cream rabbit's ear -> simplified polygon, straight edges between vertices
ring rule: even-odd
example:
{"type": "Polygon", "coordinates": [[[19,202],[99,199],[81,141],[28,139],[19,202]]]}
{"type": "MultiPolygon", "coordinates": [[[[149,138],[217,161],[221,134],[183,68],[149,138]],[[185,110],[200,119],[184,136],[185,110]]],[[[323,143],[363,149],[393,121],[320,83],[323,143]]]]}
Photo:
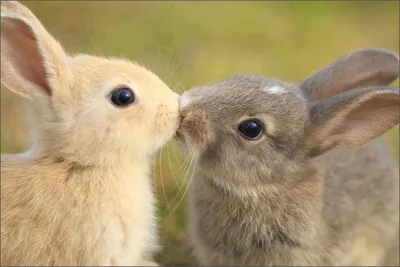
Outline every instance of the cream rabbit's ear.
{"type": "Polygon", "coordinates": [[[50,35],[31,11],[26,7],[20,3],[15,1],[1,1],[1,82],[9,89],[26,97],[35,99],[39,97],[50,96],[57,90],[61,89],[71,76],[71,72],[68,66],[67,60],[67,56],[60,44],[50,35]]]}

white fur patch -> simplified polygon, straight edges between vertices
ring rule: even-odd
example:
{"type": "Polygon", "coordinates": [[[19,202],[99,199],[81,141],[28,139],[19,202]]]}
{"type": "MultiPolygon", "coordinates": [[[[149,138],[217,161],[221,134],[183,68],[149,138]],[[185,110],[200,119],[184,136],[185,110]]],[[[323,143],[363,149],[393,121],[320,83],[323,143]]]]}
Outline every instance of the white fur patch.
{"type": "Polygon", "coordinates": [[[182,109],[190,103],[192,99],[186,94],[183,94],[180,98],[180,109],[182,109]]]}
{"type": "Polygon", "coordinates": [[[276,86],[266,86],[264,89],[266,92],[274,94],[281,94],[286,92],[286,89],[284,87],[276,86]]]}

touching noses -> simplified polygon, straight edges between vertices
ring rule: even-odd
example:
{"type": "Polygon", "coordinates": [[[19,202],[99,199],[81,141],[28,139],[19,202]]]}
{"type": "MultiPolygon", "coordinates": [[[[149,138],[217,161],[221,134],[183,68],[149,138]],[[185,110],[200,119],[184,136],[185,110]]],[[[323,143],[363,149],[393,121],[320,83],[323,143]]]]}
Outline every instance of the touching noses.
{"type": "Polygon", "coordinates": [[[179,106],[181,112],[191,101],[191,98],[189,96],[187,92],[186,92],[180,97],[179,106]]]}

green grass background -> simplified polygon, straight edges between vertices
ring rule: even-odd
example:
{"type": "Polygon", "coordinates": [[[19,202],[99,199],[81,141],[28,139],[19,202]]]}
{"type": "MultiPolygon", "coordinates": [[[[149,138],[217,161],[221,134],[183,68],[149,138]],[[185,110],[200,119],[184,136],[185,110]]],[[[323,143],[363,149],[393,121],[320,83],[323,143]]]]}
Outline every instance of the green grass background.
{"type": "MultiPolygon", "coordinates": [[[[323,1],[293,2],[254,2],[250,1],[234,2],[180,2],[166,1],[162,2],[82,1],[30,1],[24,3],[31,8],[47,28],[65,47],[69,53],[87,53],[97,55],[125,57],[143,64],[157,74],[174,90],[180,93],[193,86],[212,82],[239,73],[254,73],[294,82],[298,82],[337,58],[356,49],[367,47],[384,48],[395,52],[399,50],[399,2],[370,1],[336,2],[323,1]]],[[[163,149],[159,156],[154,170],[156,189],[159,200],[160,229],[164,248],[158,259],[161,263],[171,265],[184,265],[195,264],[190,248],[187,233],[187,219],[185,192],[188,180],[186,158],[178,152],[173,142],[163,149]]],[[[23,109],[25,100],[2,87],[1,92],[1,153],[20,152],[28,147],[23,109]]],[[[398,127],[387,135],[390,146],[397,159],[399,155],[399,142],[398,127]]]]}

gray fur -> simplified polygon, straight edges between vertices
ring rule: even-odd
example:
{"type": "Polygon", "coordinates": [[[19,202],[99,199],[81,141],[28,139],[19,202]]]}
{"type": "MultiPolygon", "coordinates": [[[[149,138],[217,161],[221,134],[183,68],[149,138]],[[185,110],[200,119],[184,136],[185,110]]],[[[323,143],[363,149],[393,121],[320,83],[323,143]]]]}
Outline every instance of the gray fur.
{"type": "Polygon", "coordinates": [[[398,57],[384,50],[360,50],[343,58],[303,82],[299,86],[255,75],[238,75],[213,84],[194,88],[185,93],[184,97],[189,97],[192,101],[181,109],[182,121],[178,135],[188,152],[198,159],[190,191],[190,226],[193,244],[200,263],[207,266],[324,265],[377,265],[383,261],[385,252],[393,245],[398,245],[397,233],[399,226],[399,175],[396,163],[379,136],[399,123],[399,89],[386,86],[398,76],[398,57]],[[241,137],[237,131],[237,125],[244,117],[256,117],[272,128],[266,128],[266,136],[256,141],[250,141],[241,137]],[[276,86],[285,89],[277,94],[265,89],[276,86]]]}
{"type": "Polygon", "coordinates": [[[305,95],[309,98],[316,100],[329,97],[341,92],[360,86],[388,84],[396,80],[399,74],[399,61],[398,56],[393,53],[386,51],[382,54],[382,50],[376,49],[360,49],[337,60],[322,70],[318,72],[318,75],[314,75],[305,80],[299,85],[305,95]],[[325,90],[319,90],[323,88],[325,90]]]}

